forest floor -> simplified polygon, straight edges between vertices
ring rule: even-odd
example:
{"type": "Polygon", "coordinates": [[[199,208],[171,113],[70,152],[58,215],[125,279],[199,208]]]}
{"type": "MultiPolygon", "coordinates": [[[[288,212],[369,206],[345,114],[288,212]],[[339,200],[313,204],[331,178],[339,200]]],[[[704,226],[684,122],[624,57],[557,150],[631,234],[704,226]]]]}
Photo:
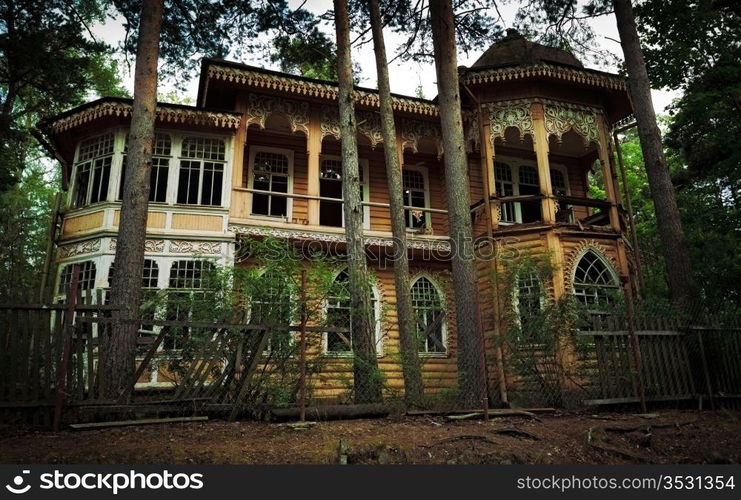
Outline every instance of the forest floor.
{"type": "Polygon", "coordinates": [[[449,422],[443,417],[407,417],[320,422],[299,431],[290,425],[249,421],[235,422],[213,421],[178,424],[161,424],[82,431],[41,432],[0,425],[0,463],[96,463],[111,464],[134,463],[173,464],[319,464],[338,463],[341,439],[347,443],[347,463],[380,464],[559,464],[682,463],[741,463],[741,411],[705,411],[671,410],[643,416],[626,413],[570,413],[540,414],[538,418],[514,417],[449,422]]]}

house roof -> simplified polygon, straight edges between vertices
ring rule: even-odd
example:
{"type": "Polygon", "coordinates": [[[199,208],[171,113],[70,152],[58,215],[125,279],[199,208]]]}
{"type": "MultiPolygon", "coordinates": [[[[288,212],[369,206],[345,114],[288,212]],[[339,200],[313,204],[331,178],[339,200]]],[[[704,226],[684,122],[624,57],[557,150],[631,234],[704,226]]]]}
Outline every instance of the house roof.
{"type": "Polygon", "coordinates": [[[508,28],[506,37],[488,48],[471,67],[474,68],[488,68],[517,65],[530,65],[538,63],[550,63],[577,68],[583,68],[583,64],[575,57],[565,50],[529,41],[516,30],[508,28]]]}

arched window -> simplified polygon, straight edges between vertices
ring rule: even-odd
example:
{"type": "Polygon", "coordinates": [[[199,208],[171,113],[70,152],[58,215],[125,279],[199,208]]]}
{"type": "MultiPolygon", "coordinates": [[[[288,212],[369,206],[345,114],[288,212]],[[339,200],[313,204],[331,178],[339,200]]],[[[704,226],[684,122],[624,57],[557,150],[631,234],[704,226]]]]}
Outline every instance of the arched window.
{"type": "Polygon", "coordinates": [[[606,308],[620,291],[619,284],[615,273],[602,257],[592,250],[588,250],[580,259],[574,271],[573,283],[574,295],[592,314],[604,314],[606,308]]]}
{"type": "Polygon", "coordinates": [[[58,290],[59,294],[65,294],[69,293],[73,279],[74,269],[75,265],[79,266],[78,287],[79,290],[89,290],[94,288],[96,277],[96,264],[92,261],[81,261],[83,262],[67,264],[62,270],[58,290]]]}
{"type": "MultiPolygon", "coordinates": [[[[336,276],[331,293],[327,301],[326,313],[328,326],[334,328],[347,328],[350,332],[337,332],[329,331],[325,333],[325,352],[335,354],[352,354],[352,344],[353,328],[351,320],[351,313],[349,289],[349,275],[345,269],[336,276]]],[[[376,351],[379,347],[380,317],[379,306],[375,290],[372,290],[370,299],[374,317],[376,351]]]]}
{"type": "Polygon", "coordinates": [[[412,305],[414,310],[416,323],[416,330],[420,353],[446,353],[445,324],[445,312],[439,291],[427,277],[420,277],[414,283],[411,288],[412,305]]]}

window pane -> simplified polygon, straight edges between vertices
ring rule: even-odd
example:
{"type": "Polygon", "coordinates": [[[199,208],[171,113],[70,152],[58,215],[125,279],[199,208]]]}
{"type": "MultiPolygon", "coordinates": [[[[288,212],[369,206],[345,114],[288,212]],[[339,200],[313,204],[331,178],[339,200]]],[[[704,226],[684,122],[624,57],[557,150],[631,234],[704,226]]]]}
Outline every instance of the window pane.
{"type": "Polygon", "coordinates": [[[77,166],[77,169],[75,183],[75,194],[73,200],[73,206],[77,207],[84,206],[87,202],[88,191],[89,187],[91,163],[87,162],[77,166]]]}
{"type": "Polygon", "coordinates": [[[108,186],[110,177],[111,157],[108,157],[95,160],[93,171],[93,175],[92,190],[90,198],[90,203],[96,203],[100,201],[105,201],[107,197],[108,186]]]}
{"type": "Polygon", "coordinates": [[[200,162],[181,161],[178,189],[177,203],[188,204],[198,204],[198,187],[200,176],[200,162]]]}
{"type": "Polygon", "coordinates": [[[153,202],[165,202],[166,200],[167,187],[169,172],[169,160],[164,158],[153,158],[153,163],[150,175],[150,189],[149,200],[153,202]]]}

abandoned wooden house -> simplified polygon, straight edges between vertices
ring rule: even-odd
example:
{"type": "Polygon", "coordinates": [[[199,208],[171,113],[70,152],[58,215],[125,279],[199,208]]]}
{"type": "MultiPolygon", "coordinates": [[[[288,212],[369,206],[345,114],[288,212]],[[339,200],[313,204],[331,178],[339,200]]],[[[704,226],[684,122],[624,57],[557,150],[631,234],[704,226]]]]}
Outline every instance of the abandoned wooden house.
{"type": "MultiPolygon", "coordinates": [[[[623,77],[589,69],[567,52],[533,43],[512,32],[502,41],[492,46],[469,68],[459,69],[474,237],[494,237],[502,250],[550,256],[555,266],[548,283],[535,276],[520,276],[516,303],[536,307],[542,290],[554,299],[570,293],[596,312],[634,271],[613,153],[612,131],[633,112],[623,77]],[[600,180],[604,199],[589,198],[591,179],[600,180]]],[[[291,241],[343,245],[342,186],[336,83],[301,77],[222,60],[203,60],[196,106],[158,105],[152,170],[143,285],[153,289],[175,288],[186,293],[198,287],[204,261],[227,266],[235,263],[235,248],[240,239],[270,236],[291,241]]],[[[66,193],[56,251],[56,300],[62,300],[71,283],[72,264],[79,264],[81,289],[108,289],[115,253],[131,100],[104,97],[47,120],[44,130],[60,161],[66,193]]],[[[419,349],[427,389],[451,387],[456,381],[456,330],[450,278],[447,203],[438,105],[432,100],[396,95],[392,98],[398,134],[395,147],[402,158],[412,296],[420,330],[427,324],[419,349]]],[[[357,87],[356,104],[366,246],[378,255],[392,247],[388,195],[376,91],[357,87]]],[[[390,387],[403,388],[396,323],[393,268],[371,261],[376,278],[372,300],[379,320],[383,303],[390,306],[377,329],[378,360],[390,387]]],[[[352,371],[347,341],[325,332],[320,354],[329,360],[316,395],[331,397],[343,390],[335,374],[352,371]]],[[[481,321],[487,340],[503,327],[494,307],[499,298],[491,282],[493,261],[484,250],[474,257],[478,259],[481,321]]],[[[142,386],[167,385],[155,367],[140,381],[142,386]]],[[[491,378],[497,378],[493,355],[486,357],[491,378]]],[[[326,307],[342,309],[347,304],[328,302],[326,307]]],[[[336,279],[347,279],[340,267],[336,279]]]]}

